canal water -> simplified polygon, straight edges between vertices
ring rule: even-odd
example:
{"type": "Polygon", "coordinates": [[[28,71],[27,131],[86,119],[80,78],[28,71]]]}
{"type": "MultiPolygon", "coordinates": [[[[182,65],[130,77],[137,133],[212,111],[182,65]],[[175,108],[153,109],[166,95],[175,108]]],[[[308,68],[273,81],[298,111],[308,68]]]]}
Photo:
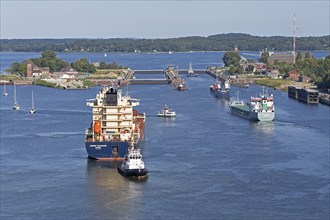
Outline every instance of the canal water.
{"type": "MultiPolygon", "coordinates": [[[[266,88],[268,93],[274,95],[276,110],[275,122],[262,123],[252,122],[229,114],[228,101],[215,99],[209,92],[209,87],[215,80],[205,74],[200,74],[198,78],[185,77],[189,90],[181,92],[174,90],[168,85],[131,85],[122,91],[140,99],[139,111],[147,114],[143,153],[145,164],[150,172],[146,181],[136,181],[122,177],[117,171],[118,162],[101,162],[87,159],[84,143],[84,131],[91,123],[91,109],[85,105],[85,99],[94,98],[97,92],[97,87],[86,90],[65,90],[34,86],[17,86],[17,99],[21,106],[21,111],[13,111],[13,87],[7,84],[8,97],[1,96],[0,109],[1,124],[0,173],[0,219],[7,219],[329,219],[329,190],[330,186],[329,165],[329,107],[324,105],[307,105],[288,97],[286,92],[266,88]],[[174,119],[157,118],[156,114],[166,104],[178,113],[174,119]],[[28,110],[31,106],[31,93],[33,89],[37,114],[29,115],[28,110]]],[[[262,92],[263,87],[253,85],[248,89],[233,87],[231,93],[234,99],[237,90],[243,100],[262,92]]],[[[145,74],[136,77],[146,78],[145,74]]],[[[214,60],[210,58],[210,62],[219,62],[214,60]]]]}

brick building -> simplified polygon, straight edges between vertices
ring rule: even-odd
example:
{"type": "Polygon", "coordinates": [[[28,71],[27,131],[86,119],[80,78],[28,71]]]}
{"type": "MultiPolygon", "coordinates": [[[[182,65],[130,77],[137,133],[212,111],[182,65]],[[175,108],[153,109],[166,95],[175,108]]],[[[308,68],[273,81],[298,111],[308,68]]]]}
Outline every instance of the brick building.
{"type": "Polygon", "coordinates": [[[290,79],[292,79],[296,81],[299,81],[300,73],[295,69],[291,71],[288,73],[290,79]]]}
{"type": "Polygon", "coordinates": [[[267,59],[268,64],[273,65],[277,63],[281,63],[294,64],[294,55],[291,53],[287,53],[289,54],[273,54],[269,56],[268,61],[267,59]]]}

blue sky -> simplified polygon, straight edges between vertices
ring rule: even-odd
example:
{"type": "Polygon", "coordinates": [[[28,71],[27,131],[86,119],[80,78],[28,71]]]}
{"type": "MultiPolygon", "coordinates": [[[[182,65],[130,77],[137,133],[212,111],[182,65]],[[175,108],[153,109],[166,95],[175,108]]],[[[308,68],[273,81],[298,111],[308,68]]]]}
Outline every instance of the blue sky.
{"type": "Polygon", "coordinates": [[[260,1],[228,1],[182,1],[88,1],[75,0],[71,1],[61,0],[44,1],[12,0],[0,0],[1,4],[1,39],[18,38],[122,38],[126,37],[143,38],[168,38],[188,36],[206,36],[224,33],[245,33],[260,36],[292,36],[293,15],[296,14],[296,22],[298,27],[297,36],[318,36],[329,35],[330,29],[329,0],[317,1],[302,1],[298,0],[292,1],[260,1]]]}

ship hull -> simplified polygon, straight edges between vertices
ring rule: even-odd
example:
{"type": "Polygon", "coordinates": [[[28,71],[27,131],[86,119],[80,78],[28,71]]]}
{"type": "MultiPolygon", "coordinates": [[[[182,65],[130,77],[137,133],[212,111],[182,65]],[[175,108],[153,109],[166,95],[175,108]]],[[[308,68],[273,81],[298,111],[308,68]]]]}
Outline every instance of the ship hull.
{"type": "Polygon", "coordinates": [[[148,172],[147,169],[126,169],[118,168],[118,172],[123,175],[125,176],[136,177],[141,177],[146,176],[148,172]]]}
{"type": "Polygon", "coordinates": [[[190,77],[198,77],[198,74],[194,73],[188,73],[187,76],[190,77]]]}
{"type": "MultiPolygon", "coordinates": [[[[127,154],[129,147],[129,142],[85,142],[86,151],[87,151],[89,158],[100,160],[105,159],[118,159],[125,158],[123,157],[127,154]]],[[[140,148],[141,142],[141,140],[138,141],[138,146],[134,146],[140,148]]]]}
{"type": "Polygon", "coordinates": [[[273,111],[262,112],[258,112],[248,111],[250,110],[246,109],[246,106],[230,106],[230,109],[231,113],[237,116],[247,119],[255,121],[273,121],[275,116],[275,112],[273,111]]]}
{"type": "Polygon", "coordinates": [[[230,91],[228,90],[221,91],[217,90],[210,89],[210,93],[214,96],[218,98],[230,99],[228,98],[230,98],[230,91]]]}

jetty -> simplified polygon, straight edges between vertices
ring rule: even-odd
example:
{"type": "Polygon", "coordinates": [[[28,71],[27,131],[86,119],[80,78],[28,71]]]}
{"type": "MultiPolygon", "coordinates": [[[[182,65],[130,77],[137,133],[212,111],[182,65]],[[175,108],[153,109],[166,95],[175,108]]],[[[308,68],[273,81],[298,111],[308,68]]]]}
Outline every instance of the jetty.
{"type": "Polygon", "coordinates": [[[245,77],[230,76],[225,73],[225,69],[220,67],[208,67],[205,72],[205,73],[214,78],[220,79],[219,78],[226,80],[228,78],[230,78],[230,85],[237,86],[243,88],[247,88],[250,86],[248,85],[254,84],[254,79],[245,77]]]}
{"type": "Polygon", "coordinates": [[[176,89],[180,91],[186,90],[187,88],[187,87],[186,83],[184,79],[180,77],[179,72],[176,70],[175,69],[173,65],[168,65],[164,70],[163,72],[165,76],[168,80],[170,80],[172,86],[176,89]]]}

